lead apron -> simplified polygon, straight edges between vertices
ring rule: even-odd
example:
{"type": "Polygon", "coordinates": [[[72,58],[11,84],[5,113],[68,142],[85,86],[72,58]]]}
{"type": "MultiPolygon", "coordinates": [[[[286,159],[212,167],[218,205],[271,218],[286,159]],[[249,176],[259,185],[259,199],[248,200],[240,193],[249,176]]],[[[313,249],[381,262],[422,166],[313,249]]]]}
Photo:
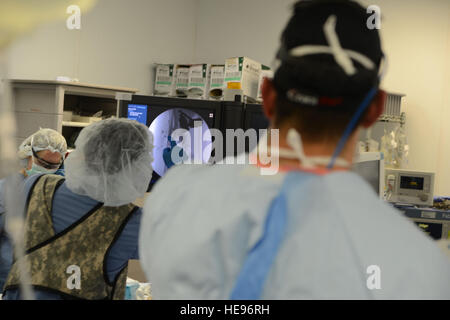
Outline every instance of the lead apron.
{"type": "Polygon", "coordinates": [[[269,272],[274,262],[280,247],[286,235],[286,231],[288,216],[286,195],[292,184],[298,184],[300,179],[302,184],[310,178],[304,176],[299,179],[299,174],[291,173],[286,175],[279,194],[275,197],[271,204],[265,221],[264,232],[261,238],[248,253],[230,296],[230,299],[237,300],[255,300],[260,299],[264,290],[264,286],[269,272]]]}
{"type": "MultiPolygon", "coordinates": [[[[25,226],[25,247],[26,253],[24,258],[31,278],[31,285],[39,289],[61,294],[64,298],[87,299],[124,299],[128,264],[119,272],[113,282],[109,281],[106,271],[106,258],[109,251],[137,207],[130,204],[117,207],[104,207],[101,202],[80,219],[58,234],[54,231],[51,214],[53,197],[56,190],[64,181],[62,177],[54,175],[44,175],[39,177],[30,191],[25,226]],[[77,275],[73,273],[74,268],[79,267],[80,288],[73,288],[74,279],[77,275]]],[[[19,288],[19,276],[18,263],[14,262],[8,276],[4,291],[19,288]]]]}

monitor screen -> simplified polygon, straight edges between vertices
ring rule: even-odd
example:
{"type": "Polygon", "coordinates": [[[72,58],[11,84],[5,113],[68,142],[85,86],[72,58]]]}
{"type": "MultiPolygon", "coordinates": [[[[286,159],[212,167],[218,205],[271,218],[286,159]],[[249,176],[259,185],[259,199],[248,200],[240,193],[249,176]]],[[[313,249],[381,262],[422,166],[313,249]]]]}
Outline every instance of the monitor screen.
{"type": "Polygon", "coordinates": [[[380,177],[380,160],[373,160],[371,161],[366,161],[354,163],[353,167],[353,171],[360,175],[363,179],[367,181],[379,196],[380,194],[380,178],[384,180],[384,177],[380,177]]]}
{"type": "Polygon", "coordinates": [[[212,153],[212,136],[210,129],[220,129],[221,109],[221,102],[197,100],[134,95],[132,101],[123,101],[121,115],[130,119],[136,120],[146,125],[152,133],[154,146],[153,153],[153,175],[150,187],[174,165],[179,161],[197,163],[209,163],[212,153]]]}
{"type": "Polygon", "coordinates": [[[179,155],[178,160],[186,160],[190,159],[193,163],[208,163],[212,149],[212,136],[210,132],[210,127],[214,119],[214,112],[207,110],[193,110],[182,108],[172,108],[160,113],[150,122],[149,129],[152,132],[154,140],[154,152],[153,150],[154,161],[152,164],[154,170],[160,177],[173,165],[175,160],[170,157],[172,150],[179,150],[177,155],[179,155]]]}
{"type": "Polygon", "coordinates": [[[402,189],[419,190],[423,190],[424,182],[424,178],[420,177],[402,176],[400,178],[400,188],[402,189]]]}
{"type": "Polygon", "coordinates": [[[127,114],[127,118],[133,120],[135,120],[145,125],[147,124],[147,110],[148,106],[147,105],[133,104],[129,104],[128,107],[127,114]]]}

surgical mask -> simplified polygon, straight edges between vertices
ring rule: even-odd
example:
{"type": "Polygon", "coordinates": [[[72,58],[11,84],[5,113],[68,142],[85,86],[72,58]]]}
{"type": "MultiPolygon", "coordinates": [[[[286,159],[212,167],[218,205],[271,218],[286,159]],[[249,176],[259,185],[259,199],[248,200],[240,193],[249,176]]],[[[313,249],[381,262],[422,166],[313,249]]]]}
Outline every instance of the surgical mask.
{"type": "MultiPolygon", "coordinates": [[[[281,148],[277,148],[271,145],[270,150],[271,157],[285,158],[290,159],[296,159],[300,161],[302,167],[306,169],[314,169],[320,166],[326,166],[332,161],[332,156],[313,156],[315,157],[306,156],[304,152],[303,147],[301,136],[299,132],[291,127],[288,132],[286,138],[286,143],[293,149],[281,148]]],[[[258,148],[260,155],[265,151],[267,155],[267,135],[261,137],[261,140],[258,146],[258,148]]],[[[346,168],[350,168],[351,164],[346,160],[342,158],[335,159],[335,164],[339,167],[346,168]]]]}
{"type": "Polygon", "coordinates": [[[30,176],[36,174],[53,174],[59,169],[47,169],[40,166],[34,163],[33,163],[31,168],[30,170],[26,170],[27,175],[30,176]]]}

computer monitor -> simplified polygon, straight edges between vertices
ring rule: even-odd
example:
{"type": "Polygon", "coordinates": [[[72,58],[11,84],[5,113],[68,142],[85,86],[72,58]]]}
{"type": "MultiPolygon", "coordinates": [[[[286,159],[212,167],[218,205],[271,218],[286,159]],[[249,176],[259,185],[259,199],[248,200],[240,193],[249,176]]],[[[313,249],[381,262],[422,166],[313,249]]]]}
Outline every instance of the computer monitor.
{"type": "Polygon", "coordinates": [[[134,95],[130,101],[121,101],[120,112],[121,117],[135,120],[146,125],[153,134],[154,144],[153,156],[154,160],[152,164],[153,170],[153,176],[150,185],[149,190],[158,179],[163,176],[172,164],[167,157],[167,151],[174,147],[179,147],[183,149],[183,153],[180,153],[185,161],[189,159],[194,163],[208,163],[212,155],[214,155],[212,143],[212,135],[210,131],[211,128],[221,130],[221,102],[215,101],[148,96],[142,95],[134,95]]]}
{"type": "Polygon", "coordinates": [[[390,202],[411,204],[423,206],[432,206],[434,197],[434,172],[423,172],[399,169],[386,169],[387,200],[390,202]]]}
{"type": "Polygon", "coordinates": [[[370,184],[373,189],[381,199],[384,199],[384,180],[385,171],[384,164],[384,158],[383,153],[379,152],[365,152],[357,155],[357,156],[354,160],[352,171],[358,174],[365,180],[370,184]]]}
{"type": "Polygon", "coordinates": [[[147,113],[148,107],[147,105],[135,104],[129,104],[127,110],[127,117],[128,119],[135,120],[145,125],[147,125],[147,113]]]}
{"type": "Polygon", "coordinates": [[[244,114],[244,130],[251,128],[258,130],[261,129],[267,129],[269,125],[269,121],[266,117],[263,110],[263,106],[259,104],[247,104],[245,105],[244,114]]]}
{"type": "MultiPolygon", "coordinates": [[[[236,156],[240,153],[239,146],[235,133],[236,133],[236,130],[242,130],[244,121],[244,104],[240,102],[228,101],[223,101],[222,104],[222,125],[221,125],[223,137],[223,148],[222,159],[228,156],[236,156]],[[227,144],[229,149],[231,145],[230,136],[227,135],[227,130],[232,130],[234,138],[233,145],[233,150],[227,150],[227,144]]],[[[217,160],[220,160],[218,156],[216,155],[217,160]]]]}
{"type": "MultiPolygon", "coordinates": [[[[259,141],[260,135],[260,130],[269,128],[269,121],[266,117],[264,113],[263,108],[261,104],[246,104],[244,110],[244,123],[243,128],[245,131],[249,129],[255,129],[257,136],[257,141],[259,141]]],[[[246,142],[246,152],[252,151],[257,145],[253,146],[246,142]]]]}

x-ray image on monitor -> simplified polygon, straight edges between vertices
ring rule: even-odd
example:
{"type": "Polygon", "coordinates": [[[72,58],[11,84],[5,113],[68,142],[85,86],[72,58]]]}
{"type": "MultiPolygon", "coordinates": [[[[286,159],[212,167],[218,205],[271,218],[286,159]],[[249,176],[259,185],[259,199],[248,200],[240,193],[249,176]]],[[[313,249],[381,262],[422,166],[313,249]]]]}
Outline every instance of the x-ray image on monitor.
{"type": "Polygon", "coordinates": [[[163,176],[172,165],[177,164],[176,159],[184,162],[199,163],[207,163],[211,155],[212,149],[212,137],[208,126],[202,117],[195,112],[191,110],[179,108],[174,108],[163,112],[156,117],[150,125],[149,129],[152,133],[154,138],[154,148],[153,152],[154,160],[152,164],[153,169],[159,176],[163,176]],[[176,154],[175,160],[170,155],[176,154]]]}

